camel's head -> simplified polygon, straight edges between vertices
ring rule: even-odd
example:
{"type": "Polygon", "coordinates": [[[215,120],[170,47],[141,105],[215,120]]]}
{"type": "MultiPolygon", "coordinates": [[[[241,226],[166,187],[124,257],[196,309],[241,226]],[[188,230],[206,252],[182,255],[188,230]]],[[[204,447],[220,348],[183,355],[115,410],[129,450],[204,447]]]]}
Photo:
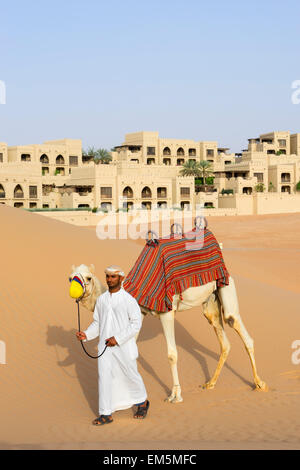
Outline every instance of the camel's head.
{"type": "Polygon", "coordinates": [[[72,272],[69,278],[70,284],[69,294],[73,298],[77,300],[81,300],[86,297],[90,296],[94,288],[94,281],[95,283],[94,274],[95,269],[94,265],[87,266],[82,264],[76,268],[73,264],[71,268],[72,272]]]}

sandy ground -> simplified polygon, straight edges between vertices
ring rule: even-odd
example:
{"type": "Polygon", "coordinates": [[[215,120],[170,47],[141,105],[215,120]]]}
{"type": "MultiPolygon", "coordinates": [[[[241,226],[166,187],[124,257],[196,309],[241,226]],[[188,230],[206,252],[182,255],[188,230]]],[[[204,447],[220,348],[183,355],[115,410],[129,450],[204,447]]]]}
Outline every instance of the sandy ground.
{"type": "MultiPolygon", "coordinates": [[[[1,234],[0,307],[0,339],[6,343],[7,364],[0,364],[0,448],[35,449],[135,449],[250,449],[255,448],[300,449],[300,366],[292,363],[292,342],[300,338],[300,236],[300,214],[264,216],[209,218],[209,225],[219,241],[223,242],[225,262],[237,285],[241,315],[249,332],[255,340],[255,351],[259,375],[269,384],[270,392],[253,392],[253,379],[249,360],[237,334],[226,325],[226,329],[232,348],[215,390],[204,391],[199,387],[210,378],[218,362],[219,348],[214,332],[198,308],[178,313],[176,319],[176,334],[179,357],[178,364],[184,402],[174,405],[163,402],[171,387],[171,375],[159,319],[146,316],[139,340],[139,369],[144,379],[151,404],[147,420],[134,421],[131,409],[115,413],[113,425],[95,428],[90,422],[97,414],[97,363],[84,355],[75,337],[77,322],[75,302],[68,295],[71,264],[95,264],[97,277],[104,283],[103,269],[108,264],[119,263],[128,271],[135,261],[144,242],[129,240],[98,240],[95,229],[77,227],[18,209],[0,205],[1,234]]],[[[93,315],[82,308],[82,327],[88,326],[93,315]]],[[[90,351],[96,351],[94,342],[89,344],[90,351]]]]}

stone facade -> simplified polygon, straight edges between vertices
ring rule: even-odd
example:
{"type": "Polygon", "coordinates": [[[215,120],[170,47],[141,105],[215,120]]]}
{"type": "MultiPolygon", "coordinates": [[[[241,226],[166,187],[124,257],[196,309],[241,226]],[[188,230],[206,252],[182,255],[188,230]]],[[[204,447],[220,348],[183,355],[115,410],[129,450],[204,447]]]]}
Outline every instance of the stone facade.
{"type": "MultiPolygon", "coordinates": [[[[139,207],[147,209],[156,208],[189,207],[194,209],[196,204],[201,204],[208,209],[235,209],[241,213],[253,213],[256,206],[253,199],[258,191],[262,191],[272,210],[272,203],[276,206],[277,196],[291,196],[290,201],[294,209],[299,210],[296,185],[300,180],[300,134],[291,134],[287,132],[271,132],[249,140],[248,148],[237,154],[229,153],[227,148],[221,148],[216,141],[200,141],[160,138],[158,132],[138,132],[126,134],[124,143],[114,148],[111,164],[97,164],[83,157],[81,140],[64,139],[31,145],[9,147],[0,141],[0,203],[22,208],[60,208],[64,209],[87,208],[100,208],[104,210],[139,207]],[[211,164],[215,179],[213,191],[195,193],[194,177],[184,177],[180,175],[181,165],[188,160],[202,161],[207,159],[211,164]]],[[[286,203],[280,203],[280,207],[284,208],[286,203]]]]}

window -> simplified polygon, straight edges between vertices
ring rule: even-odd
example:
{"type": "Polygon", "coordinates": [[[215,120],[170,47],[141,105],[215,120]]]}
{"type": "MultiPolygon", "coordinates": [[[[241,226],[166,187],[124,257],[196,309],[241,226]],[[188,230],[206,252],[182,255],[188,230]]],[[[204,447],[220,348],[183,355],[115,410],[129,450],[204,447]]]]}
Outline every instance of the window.
{"type": "Polygon", "coordinates": [[[207,149],[207,156],[214,156],[214,150],[212,149],[207,149]]]}
{"type": "Polygon", "coordinates": [[[0,153],[0,162],[3,162],[3,153],[0,153]]]}
{"type": "Polygon", "coordinates": [[[155,155],[155,147],[147,147],[147,155],[155,155]]]}
{"type": "Polygon", "coordinates": [[[14,190],[14,198],[24,198],[24,195],[22,187],[19,185],[17,185],[14,190]]]}
{"type": "Polygon", "coordinates": [[[150,198],[152,197],[152,193],[150,188],[146,186],[147,187],[144,187],[141,194],[142,198],[150,198]]]}
{"type": "Polygon", "coordinates": [[[160,198],[166,198],[167,196],[167,188],[165,187],[158,187],[157,190],[157,197],[160,198]]]}
{"type": "Polygon", "coordinates": [[[280,147],[286,147],[286,139],[279,139],[278,142],[280,147]]]}
{"type": "Polygon", "coordinates": [[[257,182],[262,182],[264,181],[263,174],[264,173],[254,173],[254,177],[257,177],[257,182]]]}
{"type": "Polygon", "coordinates": [[[29,186],[29,197],[32,198],[37,198],[37,186],[29,186]]]}
{"type": "Polygon", "coordinates": [[[128,186],[124,188],[123,193],[123,197],[129,198],[133,198],[133,191],[131,187],[128,186]]]}
{"type": "Polygon", "coordinates": [[[21,157],[21,161],[23,162],[27,161],[31,161],[31,157],[30,154],[22,154],[21,157]]]}
{"type": "Polygon", "coordinates": [[[165,147],[163,150],[163,155],[171,155],[171,152],[169,147],[165,147]]]}
{"type": "Polygon", "coordinates": [[[44,164],[49,164],[49,159],[47,155],[45,154],[43,154],[40,158],[40,162],[44,164]]]}
{"type": "Polygon", "coordinates": [[[112,187],[101,187],[101,198],[112,198],[112,187]]]}
{"type": "Polygon", "coordinates": [[[5,198],[5,192],[4,188],[0,183],[0,198],[5,198]]]}
{"type": "Polygon", "coordinates": [[[78,156],[69,156],[69,165],[72,166],[78,166],[78,156]]]}
{"type": "Polygon", "coordinates": [[[147,158],[147,165],[150,165],[155,164],[155,158],[147,158]]]}
{"type": "Polygon", "coordinates": [[[181,146],[180,148],[178,148],[177,152],[177,156],[184,156],[185,155],[184,150],[181,146]]]}
{"type": "Polygon", "coordinates": [[[56,164],[65,164],[65,163],[64,159],[62,155],[58,155],[56,158],[56,164]]]}
{"type": "Polygon", "coordinates": [[[189,154],[189,156],[196,156],[196,149],[194,148],[190,148],[188,152],[189,154]]]}
{"type": "Polygon", "coordinates": [[[181,196],[189,196],[190,194],[190,188],[188,187],[182,187],[181,186],[180,191],[181,196]]]}
{"type": "Polygon", "coordinates": [[[37,203],[33,202],[30,202],[29,207],[32,208],[37,208],[37,203]]]}

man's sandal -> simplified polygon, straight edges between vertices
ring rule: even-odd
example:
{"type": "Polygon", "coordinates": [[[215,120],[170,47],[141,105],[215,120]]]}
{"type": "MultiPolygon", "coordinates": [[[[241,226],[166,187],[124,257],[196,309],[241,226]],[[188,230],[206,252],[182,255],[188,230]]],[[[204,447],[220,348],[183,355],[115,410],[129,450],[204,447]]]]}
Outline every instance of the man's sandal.
{"type": "Polygon", "coordinates": [[[111,423],[113,420],[111,416],[109,415],[100,415],[99,417],[94,420],[93,420],[92,424],[97,426],[111,423]]]}
{"type": "Polygon", "coordinates": [[[134,413],[134,418],[139,419],[144,419],[146,417],[148,409],[150,404],[149,400],[147,400],[146,405],[139,405],[135,414],[134,413]]]}

